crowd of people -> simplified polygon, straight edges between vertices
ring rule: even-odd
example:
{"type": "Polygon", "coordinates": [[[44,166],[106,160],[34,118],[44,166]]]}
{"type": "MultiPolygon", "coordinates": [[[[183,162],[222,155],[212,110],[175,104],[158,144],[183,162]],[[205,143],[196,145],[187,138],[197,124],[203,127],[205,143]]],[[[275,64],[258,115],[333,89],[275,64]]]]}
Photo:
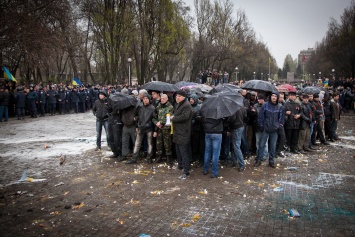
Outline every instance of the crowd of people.
{"type": "Polygon", "coordinates": [[[0,119],[8,121],[8,110],[12,110],[18,120],[24,119],[27,115],[34,119],[40,116],[75,113],[85,113],[91,109],[96,117],[96,151],[100,151],[102,128],[106,130],[106,138],[109,149],[113,152],[111,157],[121,161],[126,160],[127,165],[139,163],[142,157],[149,163],[166,162],[171,169],[176,159],[178,164],[176,168],[182,170],[181,180],[189,177],[192,164],[198,167],[203,167],[203,175],[209,174],[212,160],[211,178],[219,177],[218,169],[220,161],[227,166],[237,167],[241,173],[245,170],[245,160],[255,155],[255,168],[267,160],[270,167],[276,168],[276,158],[288,155],[312,152],[319,150],[318,146],[326,146],[339,139],[337,132],[337,123],[340,118],[340,114],[354,111],[354,80],[350,78],[332,81],[327,80],[315,82],[312,86],[318,86],[323,88],[320,93],[302,93],[302,86],[299,91],[281,92],[276,91],[270,92],[240,90],[238,93],[243,97],[243,107],[230,116],[218,119],[206,118],[201,111],[203,100],[208,96],[194,93],[187,88],[174,92],[148,91],[139,87],[129,88],[125,85],[117,86],[65,86],[60,84],[19,86],[11,93],[7,87],[0,87],[0,119]],[[121,109],[115,108],[109,94],[122,93],[137,100],[136,105],[121,109]]]}

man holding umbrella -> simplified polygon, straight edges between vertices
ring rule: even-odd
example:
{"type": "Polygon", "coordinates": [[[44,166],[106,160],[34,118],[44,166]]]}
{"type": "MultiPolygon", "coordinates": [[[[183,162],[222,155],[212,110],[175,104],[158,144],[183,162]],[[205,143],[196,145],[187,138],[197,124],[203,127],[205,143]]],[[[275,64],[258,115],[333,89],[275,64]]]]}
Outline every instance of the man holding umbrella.
{"type": "Polygon", "coordinates": [[[274,161],[277,140],[278,136],[277,134],[278,128],[284,124],[284,111],[282,107],[278,102],[279,93],[277,91],[273,91],[269,102],[264,103],[260,110],[258,118],[258,128],[263,134],[260,140],[259,146],[260,150],[257,155],[256,162],[254,168],[260,166],[262,161],[266,142],[269,140],[270,141],[269,152],[269,166],[276,169],[276,165],[274,161]]]}

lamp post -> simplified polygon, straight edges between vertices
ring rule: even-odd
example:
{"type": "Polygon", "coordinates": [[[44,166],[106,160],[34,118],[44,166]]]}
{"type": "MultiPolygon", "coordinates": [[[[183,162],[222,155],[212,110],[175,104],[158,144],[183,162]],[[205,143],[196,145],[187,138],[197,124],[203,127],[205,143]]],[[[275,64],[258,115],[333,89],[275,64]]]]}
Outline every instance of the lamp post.
{"type": "Polygon", "coordinates": [[[334,73],[335,75],[335,69],[332,69],[332,77],[335,79],[334,73]]]}
{"type": "Polygon", "coordinates": [[[321,72],[319,72],[319,79],[321,79],[321,72]]]}
{"type": "Polygon", "coordinates": [[[238,67],[235,67],[236,73],[236,83],[238,80],[238,67]]]}
{"type": "Polygon", "coordinates": [[[132,59],[130,58],[128,58],[129,67],[128,70],[128,85],[130,88],[131,84],[131,65],[132,59]]]}
{"type": "Polygon", "coordinates": [[[253,75],[255,81],[256,72],[253,72],[253,75]]]}
{"type": "Polygon", "coordinates": [[[261,73],[261,80],[263,80],[263,73],[261,73]]]}

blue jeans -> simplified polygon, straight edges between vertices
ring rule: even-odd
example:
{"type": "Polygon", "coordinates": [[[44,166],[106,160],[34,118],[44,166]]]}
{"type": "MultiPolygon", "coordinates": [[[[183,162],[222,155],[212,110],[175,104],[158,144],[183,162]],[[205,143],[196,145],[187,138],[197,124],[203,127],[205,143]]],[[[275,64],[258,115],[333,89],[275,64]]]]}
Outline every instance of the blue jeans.
{"type": "Polygon", "coordinates": [[[5,121],[8,121],[8,106],[6,105],[2,105],[4,106],[0,106],[0,120],[1,122],[3,118],[3,114],[5,114],[5,121]]]}
{"type": "Polygon", "coordinates": [[[107,144],[109,142],[108,131],[108,121],[106,120],[107,121],[102,121],[96,120],[96,130],[97,134],[96,143],[97,147],[101,147],[101,139],[102,131],[102,127],[104,127],[106,135],[106,140],[107,144]]]}
{"type": "MultiPolygon", "coordinates": [[[[256,141],[256,153],[258,156],[259,149],[260,151],[260,146],[259,146],[261,138],[262,138],[263,133],[261,132],[257,132],[255,133],[256,141]]],[[[263,159],[267,159],[268,157],[268,141],[267,139],[265,146],[264,152],[263,155],[263,159]]]]}
{"type": "Polygon", "coordinates": [[[240,168],[245,167],[245,165],[243,155],[241,149],[241,142],[244,131],[244,127],[240,127],[242,128],[234,129],[232,132],[232,143],[233,147],[232,158],[233,161],[237,161],[240,168]]]}
{"type": "Polygon", "coordinates": [[[204,165],[204,172],[208,172],[210,164],[210,159],[212,155],[212,176],[217,176],[218,174],[218,164],[221,147],[222,139],[222,134],[216,134],[206,133],[205,136],[205,144],[204,165]]]}
{"type": "Polygon", "coordinates": [[[263,159],[263,155],[265,150],[266,144],[268,141],[269,139],[269,148],[268,146],[269,152],[269,163],[274,163],[274,159],[275,155],[277,140],[278,136],[277,131],[275,132],[266,132],[264,131],[261,138],[259,142],[259,147],[260,149],[257,155],[257,161],[262,161],[263,159]]]}

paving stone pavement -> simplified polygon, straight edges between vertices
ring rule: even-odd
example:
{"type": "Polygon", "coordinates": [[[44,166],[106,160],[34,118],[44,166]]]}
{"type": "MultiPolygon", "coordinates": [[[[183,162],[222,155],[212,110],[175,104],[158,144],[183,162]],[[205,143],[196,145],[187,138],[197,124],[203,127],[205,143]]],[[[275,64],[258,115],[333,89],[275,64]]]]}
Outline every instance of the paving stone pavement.
{"type": "Polygon", "coordinates": [[[290,155],[277,159],[278,166],[275,170],[265,164],[257,168],[253,168],[253,158],[249,159],[245,172],[238,172],[235,167],[220,167],[220,178],[212,179],[202,174],[202,168],[194,168],[189,179],[182,181],[177,179],[181,171],[169,170],[165,164],[149,165],[142,161],[137,165],[125,165],[107,157],[110,153],[105,150],[98,152],[91,150],[79,156],[68,157],[64,165],[43,171],[48,181],[35,183],[22,183],[6,186],[0,189],[0,236],[139,236],[143,233],[152,236],[221,236],[225,237],[240,236],[355,236],[355,138],[355,116],[343,116],[338,128],[342,139],[328,146],[320,146],[320,150],[306,155],[290,155]],[[300,217],[291,217],[289,212],[293,208],[299,212],[300,217]],[[78,167],[74,171],[68,172],[65,167],[72,166],[78,167]]]}

